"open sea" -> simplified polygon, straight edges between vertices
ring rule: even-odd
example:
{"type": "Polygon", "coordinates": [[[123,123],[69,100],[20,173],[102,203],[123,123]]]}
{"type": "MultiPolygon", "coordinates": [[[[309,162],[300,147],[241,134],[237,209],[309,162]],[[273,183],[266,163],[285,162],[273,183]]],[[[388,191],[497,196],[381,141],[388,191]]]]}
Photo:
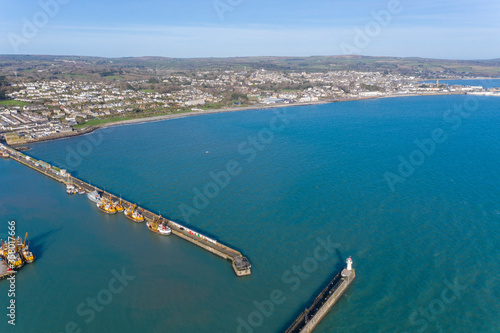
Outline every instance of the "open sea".
{"type": "Polygon", "coordinates": [[[357,279],[314,332],[320,333],[345,332],[500,332],[500,98],[458,95],[450,96],[402,97],[207,115],[108,128],[84,136],[35,144],[27,154],[68,170],[73,175],[191,227],[241,251],[252,263],[252,276],[236,278],[230,263],[173,235],[165,238],[150,232],[144,224],[133,223],[120,214],[111,217],[101,213],[85,196],[67,196],[64,186],[11,160],[0,160],[0,239],[7,237],[7,221],[16,220],[16,233],[22,237],[26,232],[37,261],[19,271],[16,281],[16,326],[7,324],[8,281],[0,281],[0,332],[141,332],[220,333],[283,332],[352,255],[357,279]],[[235,175],[226,177],[226,169],[233,168],[235,175]]]}

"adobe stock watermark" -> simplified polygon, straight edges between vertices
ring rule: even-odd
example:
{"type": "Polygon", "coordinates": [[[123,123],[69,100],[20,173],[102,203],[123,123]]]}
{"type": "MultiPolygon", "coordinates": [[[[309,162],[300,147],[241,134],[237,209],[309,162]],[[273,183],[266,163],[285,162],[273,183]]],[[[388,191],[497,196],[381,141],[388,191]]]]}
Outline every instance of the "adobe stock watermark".
{"type": "Polygon", "coordinates": [[[23,22],[20,33],[8,32],[7,37],[15,53],[19,53],[19,46],[27,43],[38,35],[39,31],[49,24],[50,19],[55,17],[59,13],[61,6],[68,4],[71,0],[41,0],[38,2],[40,9],[29,19],[23,16],[22,22],[23,22]]]}
{"type": "Polygon", "coordinates": [[[70,146],[66,146],[66,153],[65,164],[67,168],[74,169],[80,165],[84,159],[89,156],[93,153],[94,149],[101,145],[104,139],[104,134],[111,133],[114,129],[114,127],[109,127],[104,129],[98,130],[81,138],[76,145],[76,149],[70,146]]]}
{"type": "MultiPolygon", "coordinates": [[[[294,265],[282,274],[282,283],[286,286],[286,290],[293,292],[297,291],[301,287],[302,283],[308,279],[317,271],[319,264],[326,261],[332,257],[340,247],[340,244],[333,242],[331,234],[325,239],[319,237],[316,239],[318,243],[311,256],[305,258],[300,265],[294,265]]],[[[252,333],[261,326],[274,314],[276,307],[284,303],[288,300],[283,289],[274,289],[269,294],[267,299],[260,301],[255,300],[252,304],[255,310],[251,312],[244,318],[240,317],[236,319],[237,324],[236,333],[252,333]]]]}
{"type": "MultiPolygon", "coordinates": [[[[125,268],[122,268],[121,273],[116,270],[112,270],[111,273],[113,276],[109,281],[106,287],[102,289],[93,297],[89,297],[78,305],[76,309],[76,313],[83,321],[87,325],[94,321],[97,313],[101,313],[113,300],[114,296],[122,292],[136,277],[131,275],[128,275],[125,268]]],[[[65,325],[63,333],[81,333],[82,331],[81,325],[74,321],[68,321],[65,325]]]]}
{"type": "Polygon", "coordinates": [[[385,9],[378,11],[371,11],[370,14],[372,16],[373,20],[368,21],[363,28],[357,27],[354,28],[355,33],[352,44],[344,42],[340,43],[340,48],[343,55],[360,54],[362,50],[369,46],[372,40],[380,35],[383,29],[384,28],[388,27],[392,20],[394,15],[398,15],[404,10],[400,0],[389,0],[385,9]]]}
{"type": "Polygon", "coordinates": [[[479,107],[479,100],[476,96],[467,95],[462,104],[455,104],[452,109],[446,110],[443,115],[443,121],[451,127],[447,130],[439,127],[431,131],[429,137],[421,140],[415,138],[414,143],[416,147],[407,157],[400,155],[398,156],[399,164],[395,173],[389,171],[385,172],[383,176],[392,192],[396,192],[396,184],[401,183],[413,175],[417,168],[424,164],[428,157],[434,154],[438,145],[442,144],[447,141],[450,132],[455,132],[462,127],[463,121],[471,116],[471,113],[477,111],[479,107]]]}
{"type": "Polygon", "coordinates": [[[241,5],[244,1],[245,0],[214,0],[213,2],[213,6],[220,20],[220,21],[224,21],[224,17],[226,13],[235,11],[234,10],[234,9],[241,5]]]}
{"type": "MultiPolygon", "coordinates": [[[[445,286],[440,293],[438,297],[434,298],[426,307],[420,307],[412,312],[409,317],[409,319],[411,326],[419,326],[417,332],[421,333],[425,332],[431,323],[436,323],[439,316],[445,312],[448,306],[461,297],[462,293],[468,291],[468,286],[459,284],[456,277],[452,284],[447,280],[444,281],[445,286]]],[[[402,333],[408,333],[407,331],[402,333]]]]}
{"type": "Polygon", "coordinates": [[[237,149],[239,156],[243,159],[236,158],[227,162],[223,170],[209,172],[210,181],[200,188],[194,188],[191,204],[180,204],[178,208],[185,222],[189,222],[192,215],[200,215],[200,212],[208,206],[212,200],[218,196],[222,190],[228,186],[234,178],[241,174],[245,165],[254,161],[258,154],[274,141],[276,135],[284,130],[290,123],[294,116],[287,113],[286,108],[276,110],[267,127],[263,128],[255,135],[251,135],[244,141],[239,144],[237,149]]]}
{"type": "MultiPolygon", "coordinates": [[[[10,276],[6,279],[9,283],[9,287],[7,295],[9,299],[7,310],[8,324],[14,326],[16,325],[16,278],[15,274],[10,276]]],[[[5,256],[8,260],[8,267],[10,270],[14,270],[13,264],[16,260],[15,254],[16,252],[16,221],[8,221],[7,255],[5,256]]]]}

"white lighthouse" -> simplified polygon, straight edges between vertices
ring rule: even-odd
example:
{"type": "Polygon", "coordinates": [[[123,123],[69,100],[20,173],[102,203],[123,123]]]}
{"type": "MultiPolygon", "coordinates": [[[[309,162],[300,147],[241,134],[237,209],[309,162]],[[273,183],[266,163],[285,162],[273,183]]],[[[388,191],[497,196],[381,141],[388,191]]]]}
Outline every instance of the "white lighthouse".
{"type": "Polygon", "coordinates": [[[347,270],[351,271],[352,269],[352,264],[353,262],[350,256],[346,261],[347,265],[347,270]]]}

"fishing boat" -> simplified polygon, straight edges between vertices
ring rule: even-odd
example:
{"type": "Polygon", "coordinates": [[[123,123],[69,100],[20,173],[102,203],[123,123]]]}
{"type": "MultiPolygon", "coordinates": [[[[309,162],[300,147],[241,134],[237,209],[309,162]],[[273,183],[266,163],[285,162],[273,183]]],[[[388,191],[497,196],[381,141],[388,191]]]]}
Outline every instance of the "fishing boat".
{"type": "Polygon", "coordinates": [[[75,186],[70,184],[68,184],[66,190],[67,194],[72,195],[72,194],[76,194],[77,192],[77,190],[75,186]]]}
{"type": "Polygon", "coordinates": [[[69,181],[66,186],[66,190],[67,194],[72,195],[77,193],[77,189],[76,186],[73,185],[71,178],[67,177],[69,178],[69,181]]]}
{"type": "Polygon", "coordinates": [[[0,155],[1,155],[1,157],[5,158],[9,158],[10,156],[6,151],[2,151],[0,155]]]}
{"type": "Polygon", "coordinates": [[[26,246],[27,233],[26,233],[24,242],[23,239],[19,236],[18,235],[14,242],[15,246],[15,250],[18,252],[22,251],[26,246]]]}
{"type": "Polygon", "coordinates": [[[166,222],[165,221],[158,225],[158,230],[159,234],[164,235],[169,235],[173,232],[172,231],[170,227],[169,228],[166,222]]]}
{"type": "Polygon", "coordinates": [[[96,203],[99,203],[101,200],[101,195],[96,191],[98,190],[94,190],[94,191],[87,193],[87,195],[88,199],[96,203]]]}
{"type": "Polygon", "coordinates": [[[77,194],[82,195],[86,193],[86,191],[82,188],[77,188],[77,194]]]}
{"type": "Polygon", "coordinates": [[[21,253],[22,253],[24,261],[28,263],[33,263],[35,260],[36,259],[34,255],[28,248],[24,248],[21,253]]]}
{"type": "Polygon", "coordinates": [[[120,200],[119,202],[115,202],[113,203],[116,210],[116,211],[120,212],[124,211],[124,207],[123,207],[121,199],[120,200]]]}
{"type": "Polygon", "coordinates": [[[14,269],[19,269],[23,267],[24,266],[24,262],[18,252],[15,252],[8,255],[7,256],[7,263],[14,269]]]}
{"type": "Polygon", "coordinates": [[[116,214],[117,211],[111,201],[104,198],[98,203],[97,202],[97,207],[103,212],[109,214],[116,214]]]}
{"type": "Polygon", "coordinates": [[[34,262],[36,258],[32,252],[30,251],[28,246],[26,242],[27,240],[28,233],[26,233],[25,238],[24,240],[19,247],[20,250],[17,252],[21,253],[23,258],[26,263],[32,263],[34,262]]]}
{"type": "Polygon", "coordinates": [[[140,223],[145,221],[145,220],[144,216],[135,209],[136,207],[135,203],[133,206],[129,206],[124,212],[125,216],[135,222],[136,222],[140,223]]]}
{"type": "Polygon", "coordinates": [[[153,218],[153,220],[147,222],[148,229],[156,233],[163,235],[169,235],[171,234],[171,230],[161,216],[159,216],[158,219],[153,218]]]}

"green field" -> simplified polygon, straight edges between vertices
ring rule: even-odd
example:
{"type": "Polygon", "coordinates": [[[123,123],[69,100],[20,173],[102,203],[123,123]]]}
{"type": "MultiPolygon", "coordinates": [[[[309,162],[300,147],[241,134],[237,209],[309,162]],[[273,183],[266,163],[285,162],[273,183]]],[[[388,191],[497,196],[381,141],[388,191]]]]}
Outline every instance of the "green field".
{"type": "Polygon", "coordinates": [[[0,105],[13,106],[23,106],[28,105],[28,103],[20,101],[12,100],[5,100],[0,102],[0,105]]]}
{"type": "Polygon", "coordinates": [[[133,119],[136,117],[130,117],[124,116],[126,117],[116,117],[112,118],[100,119],[91,120],[81,124],[77,125],[74,126],[75,129],[85,128],[86,127],[115,122],[133,119]]]}
{"type": "Polygon", "coordinates": [[[127,120],[136,119],[144,119],[161,116],[175,114],[179,114],[192,112],[189,110],[180,110],[178,111],[172,111],[160,113],[156,113],[144,115],[116,117],[103,119],[96,119],[88,121],[84,123],[73,126],[74,129],[81,129],[86,127],[99,125],[127,120]]]}

